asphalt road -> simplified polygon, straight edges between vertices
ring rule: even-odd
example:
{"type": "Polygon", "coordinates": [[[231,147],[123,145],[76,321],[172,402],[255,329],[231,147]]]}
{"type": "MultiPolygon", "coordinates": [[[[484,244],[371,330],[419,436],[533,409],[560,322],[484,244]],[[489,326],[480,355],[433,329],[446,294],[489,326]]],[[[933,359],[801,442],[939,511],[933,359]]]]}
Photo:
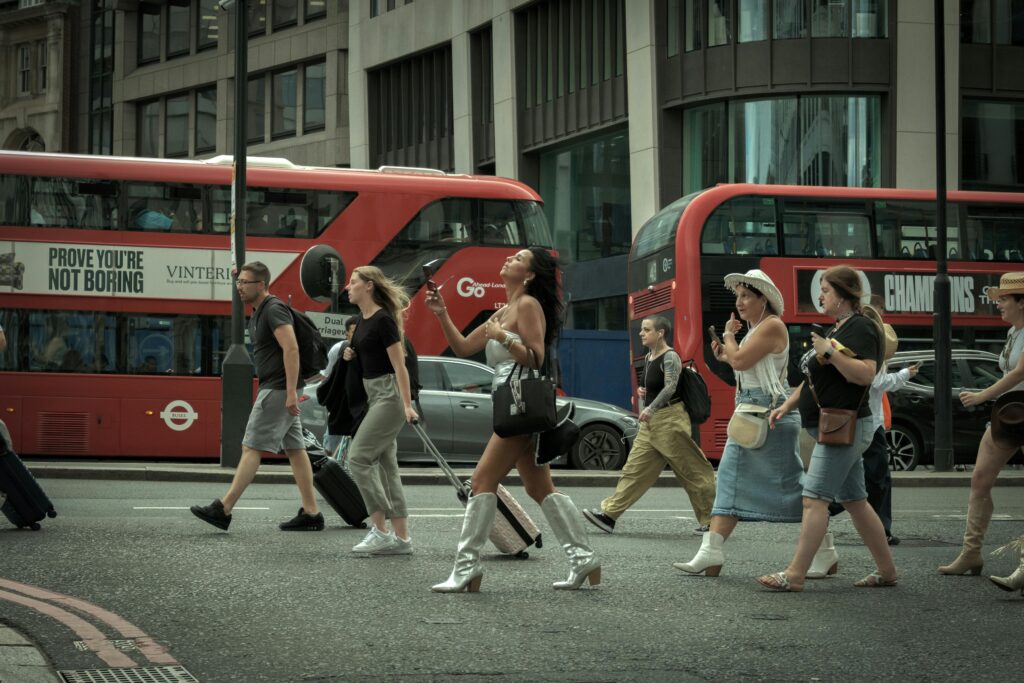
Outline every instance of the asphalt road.
{"type": "MultiPolygon", "coordinates": [[[[1017,680],[1020,675],[1020,639],[1024,598],[996,590],[984,577],[942,577],[934,569],[955,556],[963,526],[967,489],[898,489],[894,530],[904,541],[895,550],[902,582],[892,590],[855,589],[850,584],[872,570],[870,559],[846,517],[833,522],[841,568],[837,578],[809,583],[804,594],[771,594],[754,582],[755,575],[784,568],[799,532],[796,525],[742,524],[727,545],[727,563],[719,579],[683,576],[670,563],[691,558],[701,540],[690,532],[696,522],[682,492],[670,488],[654,489],[621,520],[617,534],[590,536],[605,562],[601,590],[574,593],[551,590],[550,583],[565,576],[567,563],[552,539],[527,560],[506,559],[488,548],[481,594],[440,595],[428,590],[449,573],[462,513],[450,489],[440,486],[410,486],[414,556],[366,559],[349,553],[364,533],[346,528],[332,514],[328,530],[317,533],[281,533],[275,526],[299,507],[293,486],[256,484],[242,500],[230,533],[221,533],[193,518],[185,507],[220,495],[223,484],[47,480],[46,485],[61,514],[39,533],[0,530],[0,617],[38,641],[59,671],[109,667],[93,652],[75,646],[83,638],[54,616],[9,599],[14,581],[61,594],[37,599],[93,623],[120,654],[140,666],[173,658],[203,683],[235,681],[477,681],[934,680],[1017,680]],[[128,622],[98,618],[88,602],[128,622]]],[[[1024,532],[1024,491],[1017,487],[998,489],[988,550],[1024,532]]],[[[567,489],[581,507],[596,505],[607,490],[567,489]]],[[[545,533],[548,528],[537,505],[512,488],[545,533]]],[[[1011,559],[988,560],[985,573],[1010,573],[1011,559]]]]}

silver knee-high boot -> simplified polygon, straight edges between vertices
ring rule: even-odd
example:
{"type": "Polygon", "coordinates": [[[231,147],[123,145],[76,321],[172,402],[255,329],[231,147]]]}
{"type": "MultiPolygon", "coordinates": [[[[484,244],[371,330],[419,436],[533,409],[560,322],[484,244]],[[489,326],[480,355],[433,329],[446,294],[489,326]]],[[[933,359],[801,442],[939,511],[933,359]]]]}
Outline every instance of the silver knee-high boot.
{"type": "Polygon", "coordinates": [[[459,541],[453,570],[450,576],[445,582],[432,586],[431,591],[449,593],[466,591],[471,592],[478,592],[482,579],[482,569],[480,563],[480,551],[487,539],[495,517],[497,502],[497,496],[493,493],[480,493],[470,497],[467,504],[461,535],[459,541]]]}
{"type": "Polygon", "coordinates": [[[554,589],[567,590],[578,590],[588,579],[592,588],[600,584],[601,577],[601,562],[587,542],[587,535],[581,514],[569,497],[560,493],[551,493],[542,501],[541,508],[559,543],[569,557],[570,573],[567,580],[553,583],[554,589]]]}

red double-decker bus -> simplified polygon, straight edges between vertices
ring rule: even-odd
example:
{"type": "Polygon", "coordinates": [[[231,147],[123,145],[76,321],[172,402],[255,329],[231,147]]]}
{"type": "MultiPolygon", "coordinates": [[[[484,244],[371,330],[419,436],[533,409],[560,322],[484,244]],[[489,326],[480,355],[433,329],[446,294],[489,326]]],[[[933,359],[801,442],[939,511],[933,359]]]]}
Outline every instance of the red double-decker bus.
{"type": "Polygon", "coordinates": [[[935,212],[935,191],[737,184],[721,185],[683,197],[664,208],[641,228],[632,246],[628,264],[629,307],[632,363],[638,374],[642,370],[644,350],[637,338],[643,318],[661,314],[673,322],[674,347],[684,359],[692,359],[707,383],[713,402],[711,419],[701,428],[701,444],[709,458],[718,459],[725,445],[727,423],[732,413],[735,381],[730,367],[712,358],[707,328],[714,324],[719,331],[734,309],[735,294],[724,287],[724,275],[759,268],[768,274],[780,289],[786,303],[783,318],[791,334],[790,384],[795,387],[802,381],[797,362],[808,345],[811,324],[828,322],[818,308],[820,274],[831,265],[847,263],[862,271],[865,299],[880,308],[899,334],[901,349],[933,348],[934,309],[932,300],[936,249],[945,248],[950,263],[953,346],[998,351],[1005,344],[1006,330],[992,301],[984,295],[984,288],[997,283],[1001,273],[1022,268],[1024,244],[1024,194],[949,192],[947,245],[938,245],[935,212]]]}
{"type": "MultiPolygon", "coordinates": [[[[220,451],[220,362],[230,342],[231,260],[229,230],[232,167],[229,158],[195,161],[0,152],[0,320],[9,344],[0,358],[0,415],[10,429],[17,450],[27,455],[217,458],[220,451]]],[[[406,284],[413,297],[406,329],[419,354],[443,354],[447,345],[423,303],[423,263],[438,261],[434,279],[443,289],[450,314],[459,328],[470,329],[505,300],[498,272],[506,256],[528,245],[553,246],[537,193],[510,179],[453,175],[427,169],[383,168],[377,171],[300,167],[281,159],[252,159],[248,162],[246,260],[263,260],[273,275],[270,291],[313,316],[328,337],[340,338],[346,315],[325,313],[329,304],[308,298],[299,283],[301,257],[313,246],[326,243],[340,254],[345,269],[372,263],[406,284]]]]}

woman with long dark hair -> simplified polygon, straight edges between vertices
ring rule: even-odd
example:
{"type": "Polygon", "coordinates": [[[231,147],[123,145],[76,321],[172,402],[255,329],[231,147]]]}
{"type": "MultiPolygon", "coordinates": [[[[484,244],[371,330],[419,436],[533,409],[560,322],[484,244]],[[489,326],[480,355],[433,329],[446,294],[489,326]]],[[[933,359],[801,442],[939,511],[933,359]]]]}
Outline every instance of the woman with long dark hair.
{"type": "MultiPolygon", "coordinates": [[[[553,583],[555,589],[578,590],[587,580],[593,587],[600,583],[601,563],[588,543],[582,517],[571,499],[555,489],[548,466],[536,463],[536,435],[501,437],[493,433],[473,473],[471,481],[472,494],[468,501],[453,571],[446,581],[431,587],[436,592],[478,592],[482,577],[480,551],[487,538],[496,513],[498,484],[515,466],[528,495],[538,503],[569,560],[570,572],[567,580],[553,583]]],[[[507,304],[467,336],[463,336],[448,316],[443,299],[437,291],[428,291],[425,302],[436,315],[451,349],[460,357],[472,355],[483,349],[495,373],[492,386],[496,389],[518,365],[538,367],[544,362],[546,349],[555,342],[562,306],[556,259],[544,248],[532,247],[518,252],[507,259],[500,272],[506,290],[507,304]]]]}
{"type": "Polygon", "coordinates": [[[801,364],[807,379],[783,404],[770,413],[769,422],[773,427],[795,407],[799,406],[802,425],[817,440],[803,484],[803,508],[801,532],[794,557],[785,571],[759,577],[758,581],[771,590],[796,592],[802,591],[807,573],[827,531],[829,502],[838,501],[848,511],[856,529],[875,560],[877,570],[853,585],[860,587],[889,587],[897,584],[897,573],[882,523],[866,500],[863,454],[872,442],[874,427],[867,395],[883,356],[883,330],[861,312],[862,287],[859,273],[849,266],[837,265],[829,268],[820,276],[819,307],[836,322],[824,337],[812,332],[813,352],[806,353],[801,364]],[[820,443],[819,430],[822,408],[855,411],[855,431],[850,445],[820,443]]]}

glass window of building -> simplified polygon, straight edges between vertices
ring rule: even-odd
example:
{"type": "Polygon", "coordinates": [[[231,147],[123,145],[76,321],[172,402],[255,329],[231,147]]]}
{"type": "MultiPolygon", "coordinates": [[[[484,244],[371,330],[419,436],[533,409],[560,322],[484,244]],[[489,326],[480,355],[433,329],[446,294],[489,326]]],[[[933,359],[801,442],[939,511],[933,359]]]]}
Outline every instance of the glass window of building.
{"type": "Polygon", "coordinates": [[[680,16],[680,8],[681,0],[667,0],[666,15],[666,50],[668,58],[679,54],[680,30],[681,23],[680,16]]]}
{"type": "Polygon", "coordinates": [[[850,0],[812,0],[811,27],[811,37],[846,37],[850,35],[849,26],[850,0]]]}
{"type": "Polygon", "coordinates": [[[964,43],[987,44],[991,43],[991,0],[960,0],[960,40],[964,43]]]}
{"type": "Polygon", "coordinates": [[[215,86],[196,90],[195,144],[195,153],[200,153],[216,149],[216,97],[217,91],[215,86]]]}
{"type": "Polygon", "coordinates": [[[190,0],[172,0],[168,4],[167,27],[167,57],[188,54],[190,49],[190,0]]]}
{"type": "Polygon", "coordinates": [[[48,67],[48,45],[45,40],[37,45],[37,84],[38,92],[43,93],[47,91],[48,67]]]}
{"type": "Polygon", "coordinates": [[[590,300],[572,302],[568,305],[566,327],[571,329],[582,330],[614,330],[619,331],[627,329],[626,296],[617,296],[590,300]]]}
{"type": "Polygon", "coordinates": [[[725,102],[689,109],[684,112],[684,142],[683,149],[688,151],[683,159],[685,164],[684,175],[687,193],[709,187],[721,182],[728,182],[728,134],[725,102]]]}
{"type": "Polygon", "coordinates": [[[962,111],[962,147],[961,186],[965,189],[1009,190],[1018,192],[1024,189],[1024,103],[964,99],[962,111]]]}
{"type": "Polygon", "coordinates": [[[708,47],[727,45],[730,41],[731,0],[708,0],[707,7],[707,43],[708,47]]]}
{"type": "Polygon", "coordinates": [[[197,37],[197,50],[204,50],[216,47],[219,38],[218,7],[218,0],[200,0],[196,17],[197,37]]]}
{"type": "Polygon", "coordinates": [[[773,33],[774,39],[783,39],[806,38],[807,34],[808,0],[775,0],[773,4],[773,33]]]}
{"type": "Polygon", "coordinates": [[[303,118],[303,133],[323,129],[325,125],[325,84],[326,66],[324,62],[307,65],[304,70],[304,95],[303,118]]]}
{"type": "Polygon", "coordinates": [[[545,199],[544,209],[554,233],[557,250],[569,261],[583,261],[628,253],[632,239],[631,228],[628,137],[625,129],[616,132],[560,145],[540,154],[540,193],[545,199]]]}
{"type": "Polygon", "coordinates": [[[767,4],[761,0],[737,0],[738,18],[738,42],[751,42],[764,40],[768,39],[767,24],[767,4]]]}
{"type": "Polygon", "coordinates": [[[187,156],[189,151],[189,98],[187,94],[166,98],[165,131],[165,139],[164,144],[166,157],[181,156],[187,156]]]}
{"type": "Polygon", "coordinates": [[[296,24],[298,19],[298,0],[275,0],[273,4],[273,24],[275,29],[286,27],[296,24]]]}
{"type": "Polygon", "coordinates": [[[18,47],[18,95],[30,94],[31,90],[31,51],[29,45],[22,45],[18,47]]]}
{"type": "Polygon", "coordinates": [[[138,60],[139,64],[159,60],[161,53],[160,43],[161,39],[161,8],[159,4],[153,3],[140,3],[138,14],[138,60]]]}
{"type": "Polygon", "coordinates": [[[304,0],[304,15],[305,21],[326,16],[326,0],[304,0]]]}
{"type": "Polygon", "coordinates": [[[265,34],[267,22],[267,0],[247,0],[248,16],[248,27],[250,36],[265,34]]]}
{"type": "Polygon", "coordinates": [[[994,0],[995,6],[994,10],[995,16],[995,44],[1012,45],[1024,45],[1024,0],[994,0]]]}
{"type": "Polygon", "coordinates": [[[141,157],[159,157],[159,130],[160,104],[159,99],[141,103],[137,106],[138,117],[137,126],[137,154],[141,157]]]}
{"type": "Polygon", "coordinates": [[[272,75],[271,128],[271,134],[273,138],[295,135],[296,129],[296,105],[297,95],[296,91],[297,73],[294,68],[286,71],[276,73],[272,75]]]}
{"type": "Polygon", "coordinates": [[[684,20],[685,34],[685,51],[688,52],[702,48],[701,32],[700,9],[698,0],[685,0],[685,16],[684,20]]]}
{"type": "Polygon", "coordinates": [[[247,111],[247,137],[249,142],[263,142],[265,135],[265,113],[266,109],[265,98],[265,89],[266,77],[261,75],[249,80],[248,84],[247,111]]]}

